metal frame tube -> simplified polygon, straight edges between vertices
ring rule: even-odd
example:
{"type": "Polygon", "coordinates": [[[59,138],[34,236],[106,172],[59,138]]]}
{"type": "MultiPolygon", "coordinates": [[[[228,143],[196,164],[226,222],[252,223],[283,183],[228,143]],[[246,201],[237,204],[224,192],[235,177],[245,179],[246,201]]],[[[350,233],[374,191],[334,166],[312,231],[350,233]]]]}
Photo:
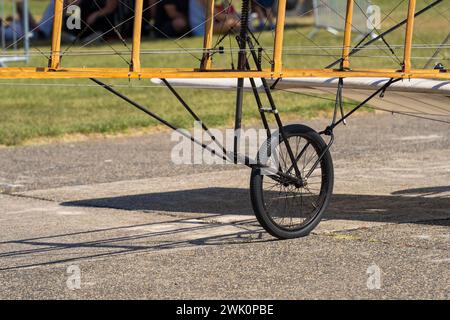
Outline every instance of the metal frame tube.
{"type": "MultiPolygon", "coordinates": [[[[17,11],[16,13],[17,5],[16,0],[12,0],[12,12],[13,26],[15,27],[17,20],[17,11]]],[[[13,40],[12,38],[13,44],[13,49],[17,51],[17,37],[18,35],[16,30],[13,30],[13,40]]]]}
{"type": "MultiPolygon", "coordinates": [[[[239,71],[246,71],[248,62],[247,57],[247,46],[248,28],[250,9],[250,0],[242,0],[241,21],[240,33],[237,39],[239,44],[238,67],[239,71]]],[[[237,81],[236,108],[235,115],[235,124],[234,147],[234,161],[237,165],[240,143],[240,133],[242,126],[243,101],[244,97],[244,78],[238,78],[237,81]]]]}
{"type": "MultiPolygon", "coordinates": [[[[6,47],[6,37],[5,30],[2,25],[2,27],[0,29],[0,33],[2,50],[3,52],[6,47]]],[[[0,17],[2,21],[3,24],[6,19],[5,6],[5,0],[1,0],[0,5],[1,16],[0,17]]]]}
{"type": "Polygon", "coordinates": [[[23,0],[23,7],[24,27],[23,25],[24,31],[24,49],[25,61],[28,62],[29,58],[30,41],[29,32],[29,18],[30,20],[29,13],[29,9],[28,0],[23,0]]]}

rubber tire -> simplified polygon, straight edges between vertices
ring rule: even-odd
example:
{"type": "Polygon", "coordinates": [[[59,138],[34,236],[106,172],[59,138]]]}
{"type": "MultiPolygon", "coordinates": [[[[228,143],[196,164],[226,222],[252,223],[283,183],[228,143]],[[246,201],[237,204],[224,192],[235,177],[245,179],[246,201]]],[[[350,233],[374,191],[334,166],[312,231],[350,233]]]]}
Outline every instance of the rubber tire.
{"type": "MultiPolygon", "coordinates": [[[[325,193],[325,199],[322,206],[319,211],[310,222],[300,229],[290,230],[281,227],[274,223],[264,207],[263,198],[263,177],[260,173],[261,169],[253,167],[250,182],[250,193],[252,206],[257,219],[263,228],[271,235],[279,239],[290,239],[308,236],[320,222],[324,213],[327,209],[331,199],[333,191],[334,179],[334,172],[332,158],[329,150],[327,150],[321,162],[322,175],[327,178],[320,191],[325,193]]],[[[327,149],[327,145],[321,136],[313,129],[304,125],[297,124],[285,126],[283,129],[287,138],[295,136],[300,136],[305,138],[311,142],[312,146],[322,154],[327,149]]],[[[279,138],[279,144],[283,143],[281,135],[279,138]]],[[[280,133],[274,133],[272,137],[276,135],[280,133]]]]}

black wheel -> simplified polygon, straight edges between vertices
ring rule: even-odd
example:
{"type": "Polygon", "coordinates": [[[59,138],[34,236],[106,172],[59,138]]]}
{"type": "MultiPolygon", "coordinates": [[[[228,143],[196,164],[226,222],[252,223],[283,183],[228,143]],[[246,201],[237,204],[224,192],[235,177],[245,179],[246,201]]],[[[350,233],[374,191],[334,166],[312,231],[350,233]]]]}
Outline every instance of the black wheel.
{"type": "Polygon", "coordinates": [[[274,133],[272,137],[260,151],[259,158],[263,153],[267,155],[266,148],[270,148],[271,152],[266,157],[268,161],[260,160],[264,164],[271,167],[271,169],[253,168],[250,185],[252,205],[257,219],[267,232],[280,239],[287,239],[307,236],[318,224],[330,201],[333,190],[334,176],[332,159],[326,143],[316,131],[304,125],[290,125],[283,128],[287,140],[288,140],[297,163],[298,171],[294,170],[285,142],[279,133],[274,133]]]}

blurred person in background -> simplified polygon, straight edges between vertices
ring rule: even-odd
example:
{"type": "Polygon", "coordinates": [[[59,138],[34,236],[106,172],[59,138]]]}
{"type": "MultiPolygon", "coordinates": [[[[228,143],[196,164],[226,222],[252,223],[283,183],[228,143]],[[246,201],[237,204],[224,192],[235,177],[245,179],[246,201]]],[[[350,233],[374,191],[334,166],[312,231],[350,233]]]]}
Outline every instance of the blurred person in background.
{"type": "Polygon", "coordinates": [[[82,27],[77,34],[84,38],[93,34],[101,34],[104,36],[110,36],[114,33],[115,19],[114,15],[116,14],[120,0],[78,0],[76,4],[81,8],[81,17],[82,27]]]}
{"type": "Polygon", "coordinates": [[[160,2],[155,2],[155,0],[151,0],[155,9],[154,17],[155,35],[160,38],[171,37],[179,37],[187,33],[190,29],[189,18],[189,0],[163,0],[160,2]]]}
{"type": "MultiPolygon", "coordinates": [[[[30,12],[25,13],[22,1],[17,2],[16,9],[18,16],[14,17],[11,16],[6,18],[6,21],[0,21],[0,33],[4,36],[6,41],[13,41],[13,39],[19,39],[24,37],[24,19],[28,18],[29,20],[30,36],[35,39],[39,39],[43,40],[52,38],[51,37],[53,26],[53,20],[55,4],[55,0],[50,0],[41,18],[38,22],[30,12]]],[[[76,0],[65,0],[64,5],[68,5],[72,2],[76,2],[76,0]]]]}
{"type": "Polygon", "coordinates": [[[252,7],[253,11],[257,14],[257,18],[259,22],[258,26],[256,28],[257,31],[262,31],[265,29],[271,30],[275,29],[274,17],[274,13],[273,8],[276,0],[252,0],[252,7]]]}
{"type": "MultiPolygon", "coordinates": [[[[225,0],[221,1],[216,1],[214,16],[214,33],[219,34],[226,34],[231,30],[240,28],[240,21],[235,9],[231,4],[229,0],[225,0]]],[[[203,36],[205,29],[207,0],[189,0],[189,18],[193,35],[198,36],[203,36]]]]}

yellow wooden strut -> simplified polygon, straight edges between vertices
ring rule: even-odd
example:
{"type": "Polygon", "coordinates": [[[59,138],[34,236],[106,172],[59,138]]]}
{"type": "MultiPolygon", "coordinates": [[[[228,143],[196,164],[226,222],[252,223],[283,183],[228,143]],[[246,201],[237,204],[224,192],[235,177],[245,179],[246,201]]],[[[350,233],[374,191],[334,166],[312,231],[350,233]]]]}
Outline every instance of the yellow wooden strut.
{"type": "Polygon", "coordinates": [[[134,26],[133,31],[132,50],[131,69],[130,71],[139,73],[141,70],[141,62],[140,58],[141,52],[142,30],[143,12],[143,4],[144,0],[135,0],[135,5],[134,26]]]}
{"type": "Polygon", "coordinates": [[[409,73],[411,69],[411,55],[413,39],[414,28],[415,14],[416,4],[416,0],[409,0],[408,14],[406,27],[405,44],[404,53],[403,70],[405,73],[409,73]]]}
{"type": "Polygon", "coordinates": [[[281,74],[283,69],[282,58],[283,49],[284,33],[285,24],[286,8],[287,0],[278,0],[278,8],[276,24],[275,35],[274,53],[273,60],[273,72],[277,74],[281,74]]]}
{"type": "Polygon", "coordinates": [[[61,37],[63,20],[64,0],[55,0],[55,9],[53,23],[52,39],[51,50],[51,54],[49,62],[49,68],[55,70],[60,68],[61,50],[61,37]]]}
{"type": "Polygon", "coordinates": [[[354,1],[355,0],[347,0],[346,20],[345,23],[344,40],[342,58],[342,69],[349,69],[350,67],[350,61],[349,59],[350,55],[351,43],[351,39],[353,23],[354,1]]]}
{"type": "Polygon", "coordinates": [[[206,70],[211,69],[212,65],[212,56],[210,50],[212,49],[213,41],[214,26],[214,22],[215,0],[207,0],[206,11],[205,18],[206,16],[205,26],[205,30],[203,48],[204,51],[201,66],[201,70],[206,70]]]}

